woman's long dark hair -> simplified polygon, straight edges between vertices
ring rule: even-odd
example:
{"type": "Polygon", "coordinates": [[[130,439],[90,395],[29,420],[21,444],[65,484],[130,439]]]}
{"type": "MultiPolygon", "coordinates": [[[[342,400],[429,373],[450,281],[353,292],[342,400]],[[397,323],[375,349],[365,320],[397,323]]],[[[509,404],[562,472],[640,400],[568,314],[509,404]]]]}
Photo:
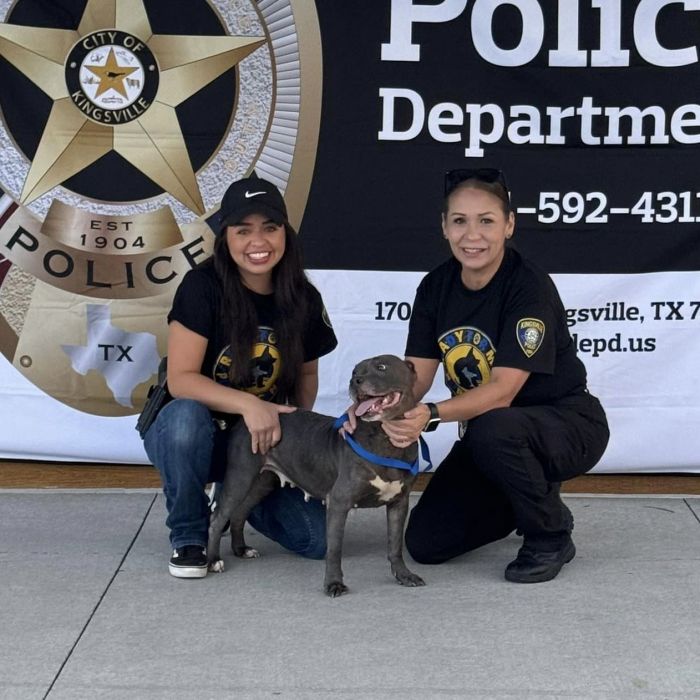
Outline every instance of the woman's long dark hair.
{"type": "MultiPolygon", "coordinates": [[[[309,283],[304,271],[300,245],[296,231],[286,222],[285,227],[285,252],[272,272],[273,295],[276,309],[274,323],[278,347],[282,361],[277,382],[276,402],[297,402],[296,384],[304,358],[303,339],[308,310],[308,293],[309,283]]],[[[217,237],[213,252],[214,268],[223,288],[223,319],[231,334],[230,344],[232,359],[229,375],[233,386],[248,386],[251,382],[251,350],[257,338],[258,320],[255,306],[241,279],[239,271],[229,252],[225,232],[217,237]]]]}

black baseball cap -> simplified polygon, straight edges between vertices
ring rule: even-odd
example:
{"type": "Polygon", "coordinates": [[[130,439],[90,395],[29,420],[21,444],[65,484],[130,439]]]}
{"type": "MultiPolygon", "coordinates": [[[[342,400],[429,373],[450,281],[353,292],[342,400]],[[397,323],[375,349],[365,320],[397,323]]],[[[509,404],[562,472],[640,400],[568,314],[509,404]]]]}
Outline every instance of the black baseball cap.
{"type": "Polygon", "coordinates": [[[226,227],[241,222],[247,215],[256,213],[264,215],[276,223],[286,223],[288,219],[286,205],[280,191],[272,182],[256,177],[250,177],[233,182],[226,191],[223,196],[219,213],[219,222],[218,233],[222,234],[226,227]]]}

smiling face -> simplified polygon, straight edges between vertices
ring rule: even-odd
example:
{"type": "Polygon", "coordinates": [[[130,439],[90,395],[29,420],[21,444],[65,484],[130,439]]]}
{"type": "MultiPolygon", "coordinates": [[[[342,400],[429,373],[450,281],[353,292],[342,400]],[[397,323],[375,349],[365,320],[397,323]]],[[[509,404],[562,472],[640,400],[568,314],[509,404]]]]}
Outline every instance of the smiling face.
{"type": "Polygon", "coordinates": [[[272,292],[272,271],[282,258],[286,247],[286,233],[284,225],[275,222],[260,214],[249,214],[241,221],[227,227],[225,234],[229,252],[239,271],[243,283],[249,288],[259,293],[266,294],[272,292]]]}
{"type": "Polygon", "coordinates": [[[452,253],[462,267],[461,279],[467,288],[475,290],[484,287],[491,279],[498,269],[504,256],[505,242],[512,235],[514,227],[514,214],[505,214],[502,201],[495,195],[484,190],[471,187],[459,187],[449,195],[447,211],[443,216],[442,223],[443,232],[449,243],[452,253]]]}

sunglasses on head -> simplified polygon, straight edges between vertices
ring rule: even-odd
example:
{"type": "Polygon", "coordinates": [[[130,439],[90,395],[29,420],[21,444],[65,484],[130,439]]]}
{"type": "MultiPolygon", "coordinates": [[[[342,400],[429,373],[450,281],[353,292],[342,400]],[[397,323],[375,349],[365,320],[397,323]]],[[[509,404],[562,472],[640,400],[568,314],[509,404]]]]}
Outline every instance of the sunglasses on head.
{"type": "Polygon", "coordinates": [[[447,196],[461,183],[471,179],[475,179],[487,183],[499,183],[509,197],[509,192],[503,172],[501,170],[493,168],[478,168],[476,169],[456,169],[450,170],[445,173],[444,185],[445,189],[445,196],[447,196]]]}

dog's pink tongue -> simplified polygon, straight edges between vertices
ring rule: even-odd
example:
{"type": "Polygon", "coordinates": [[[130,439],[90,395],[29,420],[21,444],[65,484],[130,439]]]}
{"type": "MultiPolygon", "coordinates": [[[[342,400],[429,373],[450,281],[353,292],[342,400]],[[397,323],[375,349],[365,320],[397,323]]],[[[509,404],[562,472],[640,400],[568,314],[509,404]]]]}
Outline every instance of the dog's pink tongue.
{"type": "Polygon", "coordinates": [[[355,409],[355,415],[360,416],[364,415],[372,406],[376,402],[376,398],[371,398],[361,402],[355,409]]]}

